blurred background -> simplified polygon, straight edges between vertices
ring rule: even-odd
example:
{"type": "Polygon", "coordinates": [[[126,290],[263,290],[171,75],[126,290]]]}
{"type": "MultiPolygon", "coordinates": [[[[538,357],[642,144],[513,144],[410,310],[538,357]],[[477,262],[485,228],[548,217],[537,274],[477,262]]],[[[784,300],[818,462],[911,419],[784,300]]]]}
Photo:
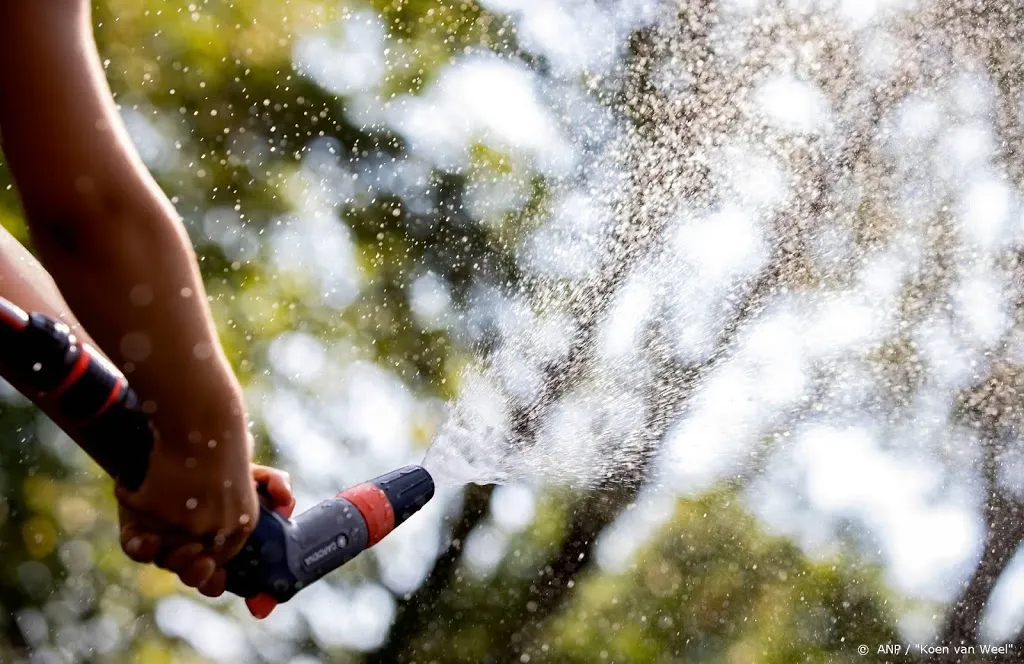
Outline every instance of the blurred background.
{"type": "MultiPolygon", "coordinates": [[[[859,643],[1008,644],[1024,648],[1024,448],[1020,441],[1023,374],[1024,5],[944,0],[486,0],[452,3],[423,0],[109,0],[94,3],[95,32],[110,82],[140,153],[181,213],[196,246],[223,342],[245,387],[261,459],[291,472],[301,510],[344,487],[421,458],[435,435],[460,454],[480,454],[501,485],[452,486],[383,543],[258,623],[234,597],[205,600],[162,571],[129,563],[118,547],[111,485],[68,439],[8,387],[0,411],[0,663],[187,662],[854,662],[859,643]]],[[[0,173],[0,223],[28,243],[9,176],[0,173]]]]}

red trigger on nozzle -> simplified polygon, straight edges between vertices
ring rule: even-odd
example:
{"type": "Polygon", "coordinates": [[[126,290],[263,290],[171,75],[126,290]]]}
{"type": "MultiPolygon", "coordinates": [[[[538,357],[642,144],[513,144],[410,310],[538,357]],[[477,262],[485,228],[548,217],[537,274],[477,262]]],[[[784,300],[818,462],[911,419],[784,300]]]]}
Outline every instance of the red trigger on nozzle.
{"type": "Polygon", "coordinates": [[[246,599],[245,602],[251,614],[258,619],[263,619],[270,615],[278,603],[273,597],[265,593],[261,593],[253,597],[246,599]]]}

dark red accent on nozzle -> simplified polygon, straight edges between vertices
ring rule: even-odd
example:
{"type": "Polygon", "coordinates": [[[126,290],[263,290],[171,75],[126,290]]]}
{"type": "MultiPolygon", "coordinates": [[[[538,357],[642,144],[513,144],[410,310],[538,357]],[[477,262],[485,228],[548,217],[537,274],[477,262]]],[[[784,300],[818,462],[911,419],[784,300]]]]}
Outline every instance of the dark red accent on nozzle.
{"type": "Polygon", "coordinates": [[[253,597],[245,599],[245,602],[251,614],[256,618],[261,620],[269,616],[279,603],[274,597],[266,593],[261,593],[253,597]]]}
{"type": "Polygon", "coordinates": [[[376,544],[393,530],[396,524],[394,509],[385,492],[371,482],[357,485],[339,493],[338,497],[343,498],[353,504],[363,517],[367,527],[368,535],[367,548],[376,544]]]}

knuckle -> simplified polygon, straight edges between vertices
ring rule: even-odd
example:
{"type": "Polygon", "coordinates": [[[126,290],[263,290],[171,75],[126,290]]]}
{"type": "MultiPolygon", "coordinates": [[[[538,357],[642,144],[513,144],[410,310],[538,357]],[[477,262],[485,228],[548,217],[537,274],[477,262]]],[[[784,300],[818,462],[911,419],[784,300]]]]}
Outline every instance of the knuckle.
{"type": "Polygon", "coordinates": [[[194,517],[187,519],[180,524],[181,531],[189,540],[194,541],[200,539],[209,534],[218,530],[210,521],[205,515],[194,515],[194,517]]]}
{"type": "Polygon", "coordinates": [[[138,559],[141,551],[142,541],[141,537],[131,531],[121,531],[120,540],[120,545],[124,553],[130,558],[134,560],[138,559]]]}
{"type": "Polygon", "coordinates": [[[182,530],[189,540],[197,540],[202,538],[209,531],[202,524],[194,523],[192,524],[186,524],[182,530]]]}
{"type": "Polygon", "coordinates": [[[219,556],[224,560],[230,559],[239,553],[243,547],[247,538],[245,533],[237,532],[226,538],[223,544],[218,550],[219,556]]]}

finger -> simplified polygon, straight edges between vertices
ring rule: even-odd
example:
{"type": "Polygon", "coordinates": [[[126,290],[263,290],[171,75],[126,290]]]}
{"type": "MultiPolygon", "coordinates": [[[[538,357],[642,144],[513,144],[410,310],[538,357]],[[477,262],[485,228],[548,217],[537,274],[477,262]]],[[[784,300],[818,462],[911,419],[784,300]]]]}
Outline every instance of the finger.
{"type": "Polygon", "coordinates": [[[115,498],[120,504],[131,509],[137,509],[136,502],[137,493],[128,489],[122,485],[119,484],[115,486],[115,498]]]}
{"type": "Polygon", "coordinates": [[[161,537],[152,533],[146,533],[141,536],[141,540],[138,547],[138,558],[139,562],[151,563],[155,560],[162,545],[161,537]]]}
{"type": "Polygon", "coordinates": [[[213,575],[202,585],[197,589],[204,595],[208,597],[218,597],[223,594],[226,588],[226,570],[223,568],[217,568],[213,575]]]}
{"type": "Polygon", "coordinates": [[[271,497],[275,499],[275,503],[287,503],[292,495],[290,475],[284,471],[270,467],[253,464],[251,470],[254,481],[267,487],[271,497]]]}
{"type": "Polygon", "coordinates": [[[273,502],[275,511],[289,519],[295,508],[295,499],[292,490],[290,476],[285,472],[269,467],[253,464],[252,469],[253,478],[265,487],[273,502]]]}
{"type": "Polygon", "coordinates": [[[130,525],[122,527],[120,535],[122,548],[126,555],[135,562],[144,563],[150,563],[154,561],[159,553],[161,542],[160,537],[152,533],[143,532],[130,525]]]}
{"type": "Polygon", "coordinates": [[[199,555],[203,550],[203,544],[194,542],[179,547],[169,552],[163,557],[158,556],[157,565],[180,575],[185,572],[190,565],[199,555]]]}
{"type": "Polygon", "coordinates": [[[277,605],[277,601],[271,596],[262,592],[261,594],[246,599],[245,602],[251,614],[258,619],[264,619],[272,612],[277,605]]]}
{"type": "Polygon", "coordinates": [[[253,479],[258,483],[265,483],[268,479],[270,475],[283,472],[274,468],[258,464],[251,464],[251,471],[253,479]]]}
{"type": "Polygon", "coordinates": [[[290,511],[294,508],[295,500],[290,483],[290,479],[287,474],[279,471],[275,471],[267,475],[264,485],[273,501],[275,508],[286,508],[290,511]]]}
{"type": "Polygon", "coordinates": [[[237,529],[233,532],[226,535],[222,533],[217,536],[215,540],[216,543],[211,553],[218,564],[223,565],[234,557],[239,553],[252,532],[252,528],[248,525],[237,529]]]}
{"type": "Polygon", "coordinates": [[[216,571],[217,567],[212,558],[206,555],[200,555],[191,561],[185,570],[179,575],[183,583],[190,587],[198,589],[207,583],[216,571]]]}

